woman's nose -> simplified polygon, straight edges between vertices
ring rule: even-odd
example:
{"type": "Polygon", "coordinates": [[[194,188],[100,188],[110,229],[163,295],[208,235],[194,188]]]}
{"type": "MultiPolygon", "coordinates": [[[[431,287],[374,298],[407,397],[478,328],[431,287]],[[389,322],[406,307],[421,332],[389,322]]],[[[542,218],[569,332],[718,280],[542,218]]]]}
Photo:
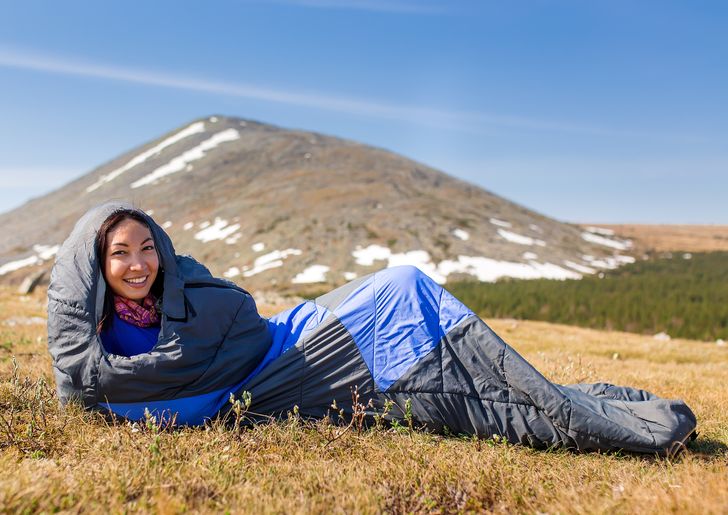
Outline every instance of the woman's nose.
{"type": "Polygon", "coordinates": [[[131,261],[129,265],[129,268],[133,270],[144,270],[146,266],[145,262],[142,258],[137,256],[133,256],[131,261]]]}

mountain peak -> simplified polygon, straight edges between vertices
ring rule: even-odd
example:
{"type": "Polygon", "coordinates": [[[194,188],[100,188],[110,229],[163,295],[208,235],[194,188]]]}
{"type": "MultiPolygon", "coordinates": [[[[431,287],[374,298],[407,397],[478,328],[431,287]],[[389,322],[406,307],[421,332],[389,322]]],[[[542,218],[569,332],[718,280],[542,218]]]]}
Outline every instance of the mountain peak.
{"type": "Polygon", "coordinates": [[[0,216],[0,275],[16,279],[34,268],[49,266],[48,250],[62,242],[76,221],[88,208],[110,199],[124,199],[147,211],[169,232],[178,250],[192,255],[209,266],[213,272],[252,287],[290,289],[321,281],[334,285],[385,266],[413,263],[441,283],[458,276],[490,281],[503,277],[571,279],[628,261],[626,243],[547,218],[478,187],[388,151],[330,136],[298,130],[289,130],[255,121],[213,114],[191,122],[114,159],[57,190],[0,216]]]}

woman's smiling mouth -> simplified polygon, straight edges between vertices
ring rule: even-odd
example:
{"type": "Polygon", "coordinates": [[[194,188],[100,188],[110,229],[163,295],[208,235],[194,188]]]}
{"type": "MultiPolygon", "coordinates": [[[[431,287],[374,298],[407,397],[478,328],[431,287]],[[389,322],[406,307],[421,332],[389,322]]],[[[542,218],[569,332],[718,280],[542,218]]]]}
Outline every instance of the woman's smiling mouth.
{"type": "Polygon", "coordinates": [[[133,287],[136,287],[143,286],[146,282],[149,276],[145,275],[146,276],[124,279],[126,283],[133,287]]]}

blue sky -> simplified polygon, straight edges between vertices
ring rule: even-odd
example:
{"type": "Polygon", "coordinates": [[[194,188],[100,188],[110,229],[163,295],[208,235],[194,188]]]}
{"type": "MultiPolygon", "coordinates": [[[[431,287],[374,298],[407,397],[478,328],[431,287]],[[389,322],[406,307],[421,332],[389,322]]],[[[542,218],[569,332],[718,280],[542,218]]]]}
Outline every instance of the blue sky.
{"type": "Polygon", "coordinates": [[[0,34],[0,212],[61,186],[113,157],[198,117],[214,114],[230,115],[339,136],[392,150],[466,180],[547,215],[570,222],[728,223],[728,3],[720,1],[418,0],[267,0],[115,2],[3,1],[0,34]]]}

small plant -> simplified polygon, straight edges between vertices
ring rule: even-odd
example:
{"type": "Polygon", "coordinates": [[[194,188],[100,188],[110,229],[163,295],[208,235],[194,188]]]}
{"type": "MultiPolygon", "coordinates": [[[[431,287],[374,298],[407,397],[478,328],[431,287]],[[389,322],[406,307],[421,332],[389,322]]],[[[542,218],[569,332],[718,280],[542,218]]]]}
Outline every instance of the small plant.
{"type": "Polygon", "coordinates": [[[231,411],[234,415],[233,427],[235,432],[239,433],[240,428],[245,416],[252,404],[252,394],[246,390],[241,393],[241,399],[236,399],[233,393],[230,393],[229,402],[232,406],[231,411]]]}
{"type": "Polygon", "coordinates": [[[160,442],[161,444],[160,426],[157,417],[150,412],[148,408],[145,407],[144,416],[145,420],[144,424],[146,428],[152,435],[152,441],[149,446],[149,450],[153,458],[157,458],[161,456],[161,449],[160,442]]]}
{"type": "MultiPolygon", "coordinates": [[[[365,428],[366,417],[368,413],[367,408],[373,408],[373,401],[370,399],[366,405],[361,402],[358,387],[356,385],[351,389],[352,403],[352,413],[350,422],[345,426],[340,428],[338,432],[331,431],[330,417],[326,417],[327,422],[324,426],[325,432],[320,431],[315,425],[314,427],[327,441],[326,445],[327,447],[347,433],[352,428],[356,428],[357,436],[361,436],[365,428]]],[[[338,407],[336,400],[334,399],[329,407],[336,412],[338,416],[337,420],[341,422],[345,421],[345,410],[338,407]]]]}
{"type": "MultiPolygon", "coordinates": [[[[148,433],[151,437],[151,441],[148,448],[153,460],[162,458],[162,444],[163,432],[172,430],[176,424],[177,414],[167,410],[164,410],[158,413],[151,411],[145,406],[144,418],[140,426],[136,426],[140,432],[148,433]]],[[[134,429],[135,425],[132,425],[132,432],[136,432],[134,429]]]]}
{"type": "Polygon", "coordinates": [[[339,421],[343,420],[345,412],[343,408],[338,408],[337,404],[335,399],[334,399],[330,407],[332,409],[336,412],[339,421]]]}
{"type": "Polygon", "coordinates": [[[405,420],[409,429],[410,433],[413,431],[413,422],[412,405],[412,401],[408,398],[405,402],[405,407],[404,414],[405,420]]]}
{"type": "MultiPolygon", "coordinates": [[[[366,407],[361,403],[357,384],[352,389],[352,421],[357,430],[357,435],[360,436],[364,427],[364,423],[366,414],[366,407]]],[[[370,400],[369,406],[372,405],[370,400]]]]}
{"type": "Polygon", "coordinates": [[[287,413],[287,417],[289,422],[292,426],[296,426],[299,424],[300,420],[300,409],[298,405],[294,405],[292,409],[293,410],[288,411],[287,413]]]}
{"type": "Polygon", "coordinates": [[[382,429],[387,416],[391,410],[394,405],[393,401],[387,399],[384,403],[383,408],[381,413],[376,412],[374,413],[375,427],[378,429],[382,429]]]}
{"type": "Polygon", "coordinates": [[[508,442],[505,437],[494,433],[491,437],[485,440],[485,444],[490,447],[493,448],[504,445],[508,442]]]}

